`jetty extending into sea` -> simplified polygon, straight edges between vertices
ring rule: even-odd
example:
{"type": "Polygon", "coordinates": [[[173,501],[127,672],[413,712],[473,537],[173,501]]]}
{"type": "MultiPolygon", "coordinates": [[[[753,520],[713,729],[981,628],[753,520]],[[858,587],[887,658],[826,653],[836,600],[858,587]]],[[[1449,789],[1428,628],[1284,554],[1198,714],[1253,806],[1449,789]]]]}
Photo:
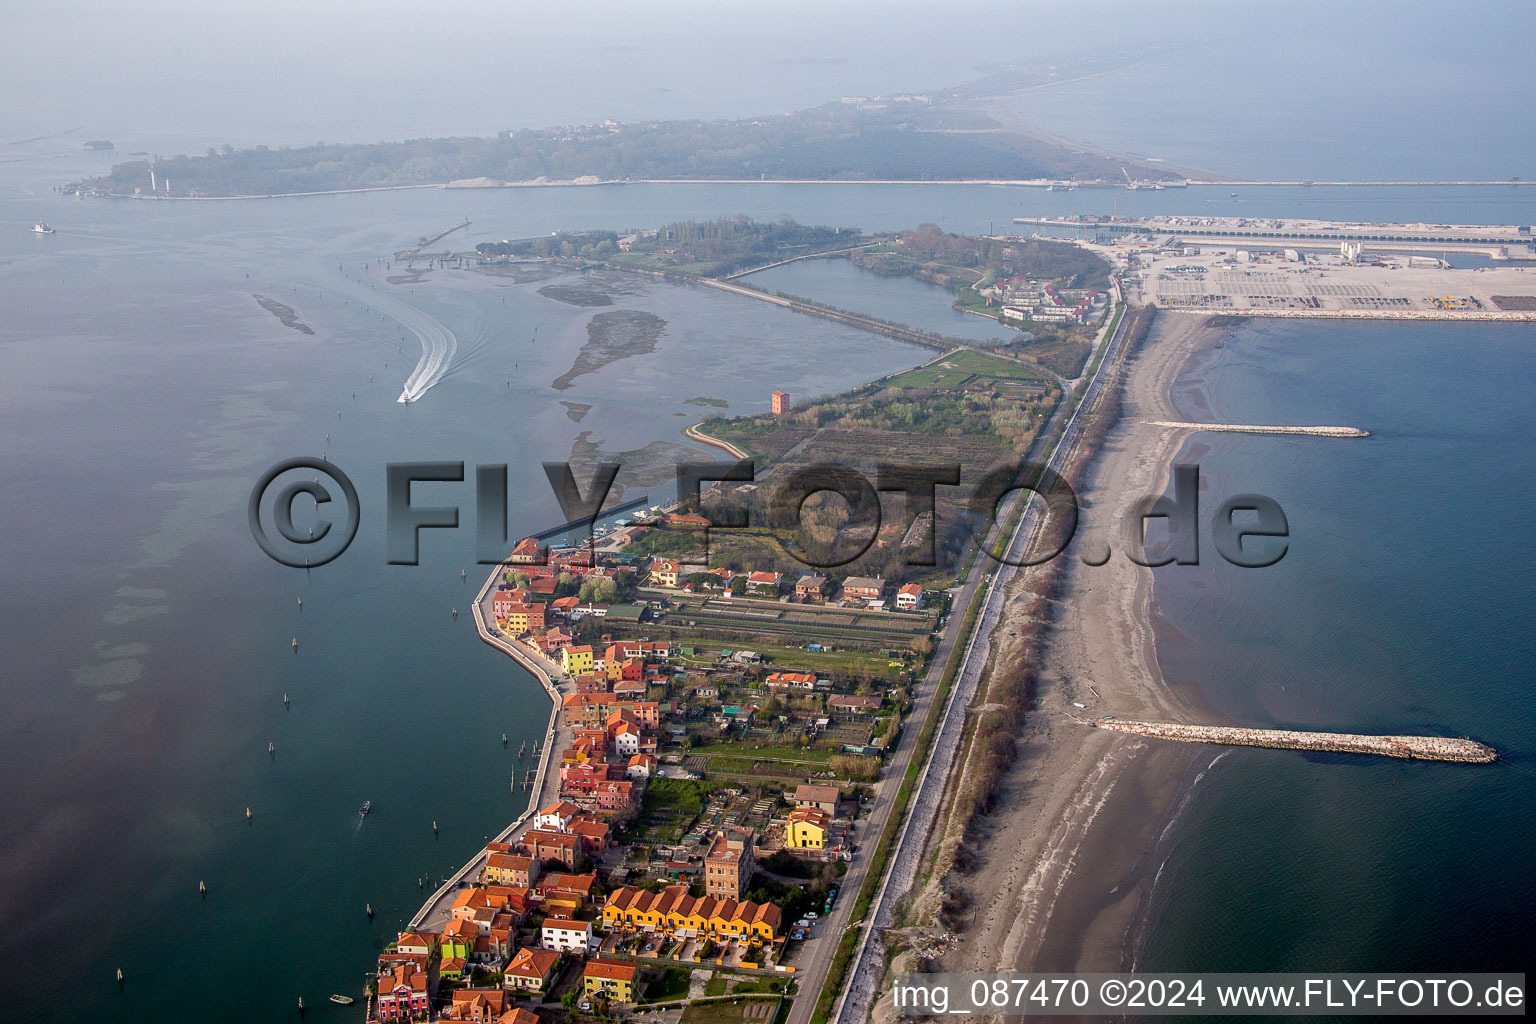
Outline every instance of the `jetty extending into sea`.
{"type": "Polygon", "coordinates": [[[1363,754],[1406,759],[1485,764],[1499,760],[1498,752],[1490,746],[1465,738],[1413,735],[1381,735],[1192,725],[1111,719],[1090,723],[1098,728],[1174,741],[1299,750],[1363,754]]]}
{"type": "Polygon", "coordinates": [[[1151,426],[1175,429],[1186,429],[1199,431],[1286,435],[1296,435],[1349,438],[1361,438],[1370,436],[1370,431],[1350,426],[1296,426],[1274,425],[1232,424],[1168,421],[1148,421],[1151,426]]]}

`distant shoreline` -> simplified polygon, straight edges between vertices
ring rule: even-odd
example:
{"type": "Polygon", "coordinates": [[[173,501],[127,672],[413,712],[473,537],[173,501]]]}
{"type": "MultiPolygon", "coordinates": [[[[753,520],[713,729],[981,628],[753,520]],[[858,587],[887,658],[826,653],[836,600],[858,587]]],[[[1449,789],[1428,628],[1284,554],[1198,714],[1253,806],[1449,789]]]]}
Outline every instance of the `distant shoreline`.
{"type": "MultiPolygon", "coordinates": [[[[1071,186],[1078,189],[1114,191],[1127,188],[1121,183],[1059,179],[996,179],[980,178],[944,179],[660,178],[654,179],[544,180],[539,179],[475,184],[448,182],[241,195],[168,196],[163,194],[91,193],[90,198],[165,201],[219,202],[313,197],[425,189],[455,190],[533,188],[583,188],[628,185],[928,185],[1045,188],[1052,186],[1071,186]]],[[[1212,179],[1180,179],[1180,187],[1244,187],[1248,188],[1315,187],[1393,188],[1400,187],[1462,188],[1536,185],[1535,180],[1339,180],[1317,181],[1212,179]]]]}

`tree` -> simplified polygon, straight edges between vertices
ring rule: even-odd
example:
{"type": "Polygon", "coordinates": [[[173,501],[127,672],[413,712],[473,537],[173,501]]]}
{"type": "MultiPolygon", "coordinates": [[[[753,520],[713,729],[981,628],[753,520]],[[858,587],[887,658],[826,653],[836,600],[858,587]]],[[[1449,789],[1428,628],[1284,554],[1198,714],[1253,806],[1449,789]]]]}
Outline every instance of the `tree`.
{"type": "Polygon", "coordinates": [[[739,575],[730,580],[730,591],[733,596],[741,596],[745,595],[747,588],[747,580],[745,576],[739,575]]]}
{"type": "Polygon", "coordinates": [[[517,587],[527,587],[531,582],[531,576],[526,572],[519,571],[510,574],[510,582],[517,587]]]}
{"type": "Polygon", "coordinates": [[[579,593],[580,599],[585,602],[596,603],[610,603],[618,598],[618,586],[613,580],[605,577],[589,577],[582,582],[579,593]]]}

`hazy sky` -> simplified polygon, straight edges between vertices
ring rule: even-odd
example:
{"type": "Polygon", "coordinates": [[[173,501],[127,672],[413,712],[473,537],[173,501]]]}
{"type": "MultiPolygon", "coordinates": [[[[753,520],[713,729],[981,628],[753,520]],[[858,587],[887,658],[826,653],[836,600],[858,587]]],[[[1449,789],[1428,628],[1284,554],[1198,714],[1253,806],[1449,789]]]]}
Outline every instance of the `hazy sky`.
{"type": "MultiPolygon", "coordinates": [[[[1270,124],[1282,141],[1341,110],[1340,142],[1361,138],[1360,127],[1437,135],[1453,146],[1495,133],[1529,135],[1530,54],[1535,4],[1508,2],[1449,10],[1441,3],[1284,0],[1245,3],[1027,2],[958,5],[921,0],[762,0],[731,3],[642,3],[595,0],[578,4],[380,0],[312,4],[295,0],[146,0],[130,3],[0,1],[0,146],[78,128],[68,139],[108,136],[124,151],[198,152],[210,145],[295,144],[489,133],[512,127],[685,116],[722,117],[782,112],[851,94],[929,90],[966,82],[1003,62],[1048,62],[1084,52],[1125,52],[1147,44],[1180,48],[1182,63],[1162,72],[1173,88],[1120,94],[1107,82],[1077,104],[1057,103],[1055,131],[1109,144],[1136,128],[1246,131],[1245,152],[1262,146],[1270,124]],[[1181,112],[1210,106],[1221,116],[1182,122],[1181,112]],[[1133,120],[1099,115],[1140,103],[1133,120]]],[[[1182,151],[1201,151],[1196,137],[1182,151]]],[[[1133,138],[1144,151],[1157,143],[1133,138]]]]}
{"type": "Polygon", "coordinates": [[[612,117],[723,116],[778,112],[856,92],[935,88],[976,78],[978,67],[1089,45],[1121,45],[1136,34],[1108,5],[1088,14],[1076,3],[980,5],[968,14],[948,4],[902,2],[619,3],[603,0],[576,5],[474,2],[299,3],[295,0],[23,4],[5,0],[0,62],[6,84],[0,99],[0,142],[80,125],[94,132],[182,137],[212,143],[299,142],[473,132],[612,117]]]}

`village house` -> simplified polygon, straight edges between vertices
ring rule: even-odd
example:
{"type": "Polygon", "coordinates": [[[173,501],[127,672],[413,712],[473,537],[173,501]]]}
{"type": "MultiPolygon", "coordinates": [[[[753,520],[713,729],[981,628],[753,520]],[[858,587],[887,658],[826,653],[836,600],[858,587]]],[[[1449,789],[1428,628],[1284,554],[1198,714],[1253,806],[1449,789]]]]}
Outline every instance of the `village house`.
{"type": "Polygon", "coordinates": [[[672,588],[678,587],[681,567],[678,562],[667,559],[658,559],[650,566],[650,581],[652,585],[661,587],[672,588]]]}
{"type": "Polygon", "coordinates": [[[896,609],[911,611],[920,608],[924,599],[924,594],[920,585],[914,583],[910,583],[900,587],[895,600],[896,609]]]}
{"type": "Polygon", "coordinates": [[[547,559],[547,551],[541,547],[537,539],[532,537],[527,537],[519,541],[507,561],[513,564],[544,564],[547,559]]]}
{"type": "Polygon", "coordinates": [[[411,956],[429,957],[435,954],[437,950],[437,938],[425,933],[415,932],[405,932],[398,935],[395,951],[400,954],[411,956]]]}
{"type": "Polygon", "coordinates": [[[842,694],[832,694],[827,699],[827,707],[829,711],[851,714],[873,714],[879,711],[882,706],[882,701],[880,697],[842,694]]]}
{"type": "Polygon", "coordinates": [[[606,823],[584,817],[572,822],[566,832],[578,837],[581,841],[583,852],[591,857],[599,857],[606,849],[610,840],[610,828],[606,823]]]}
{"type": "Polygon", "coordinates": [[[840,798],[840,792],[838,786],[805,783],[798,785],[793,797],[796,808],[810,808],[819,810],[829,815],[836,815],[840,798]]]}
{"type": "Polygon", "coordinates": [[[786,849],[807,850],[821,850],[825,847],[832,817],[827,812],[811,807],[798,807],[790,813],[786,827],[784,844],[786,849]]]}
{"type": "Polygon", "coordinates": [[[548,806],[538,811],[531,823],[532,828],[564,832],[573,820],[580,816],[580,808],[571,802],[562,800],[548,806]]]}
{"type": "Polygon", "coordinates": [[[795,595],[798,599],[819,601],[823,599],[828,581],[826,577],[812,574],[806,574],[801,576],[795,585],[795,595]]]}
{"type": "Polygon", "coordinates": [[[486,866],[483,873],[483,882],[521,888],[529,888],[538,877],[541,865],[531,857],[507,853],[495,852],[487,855],[486,866]]]}
{"type": "Polygon", "coordinates": [[[759,596],[778,596],[782,573],[767,571],[754,571],[747,577],[747,592],[759,596]]]}
{"type": "Polygon", "coordinates": [[[509,989],[534,993],[540,993],[546,990],[552,979],[561,955],[553,950],[530,947],[524,947],[515,952],[504,973],[504,985],[509,989]]]}
{"type": "Polygon", "coordinates": [[[499,1021],[510,1007],[508,993],[503,989],[461,989],[453,992],[451,1004],[446,1008],[439,1019],[453,1021],[472,1021],[488,1024],[499,1021]]]}
{"type": "Polygon", "coordinates": [[[755,870],[754,839],[752,833],[737,829],[718,832],[705,856],[704,880],[706,895],[740,901],[755,870]]]}
{"type": "Polygon", "coordinates": [[[862,601],[866,602],[878,600],[883,596],[885,588],[885,582],[879,578],[857,577],[849,577],[843,582],[842,595],[844,600],[862,601]]]}
{"type": "Polygon", "coordinates": [[[428,971],[411,963],[399,963],[386,966],[381,964],[377,977],[377,1011],[379,1019],[385,1021],[424,1020],[428,1018],[429,1005],[428,971]]]}
{"type": "Polygon", "coordinates": [[[579,909],[591,899],[592,890],[597,881],[595,871],[578,874],[564,872],[552,871],[542,876],[533,891],[544,900],[547,908],[551,901],[561,901],[573,904],[571,909],[579,909]]]}
{"type": "Polygon", "coordinates": [[[670,885],[657,894],[626,886],[611,894],[603,910],[603,921],[606,927],[683,937],[705,936],[717,939],[736,939],[772,942],[778,937],[782,919],[780,908],[772,904],[758,904],[748,901],[732,901],[709,896],[698,898],[689,897],[686,886],[670,885]]]}
{"type": "Polygon", "coordinates": [[[592,927],[590,922],[586,922],[548,916],[544,921],[541,931],[541,943],[544,948],[561,952],[572,952],[585,956],[591,946],[592,938],[592,927]]]}
{"type": "Polygon", "coordinates": [[[611,1002],[633,1003],[636,993],[637,966],[632,963],[611,960],[595,959],[586,964],[583,971],[583,992],[589,998],[600,996],[607,998],[611,1002]]]}
{"type": "Polygon", "coordinates": [[[594,661],[593,650],[590,645],[573,645],[562,648],[562,667],[565,673],[573,676],[594,672],[594,661]]]}
{"type": "Polygon", "coordinates": [[[476,923],[461,918],[449,921],[442,930],[439,941],[441,956],[439,967],[439,978],[455,981],[461,980],[468,961],[473,952],[479,933],[476,923]]]}
{"type": "Polygon", "coordinates": [[[573,869],[581,856],[582,842],[580,837],[572,834],[539,829],[530,829],[523,834],[520,841],[520,848],[526,856],[542,864],[549,861],[561,863],[573,869]]]}
{"type": "Polygon", "coordinates": [[[818,681],[814,673],[798,672],[781,672],[770,673],[764,680],[765,684],[770,691],[784,690],[814,691],[817,687],[818,681]]]}

